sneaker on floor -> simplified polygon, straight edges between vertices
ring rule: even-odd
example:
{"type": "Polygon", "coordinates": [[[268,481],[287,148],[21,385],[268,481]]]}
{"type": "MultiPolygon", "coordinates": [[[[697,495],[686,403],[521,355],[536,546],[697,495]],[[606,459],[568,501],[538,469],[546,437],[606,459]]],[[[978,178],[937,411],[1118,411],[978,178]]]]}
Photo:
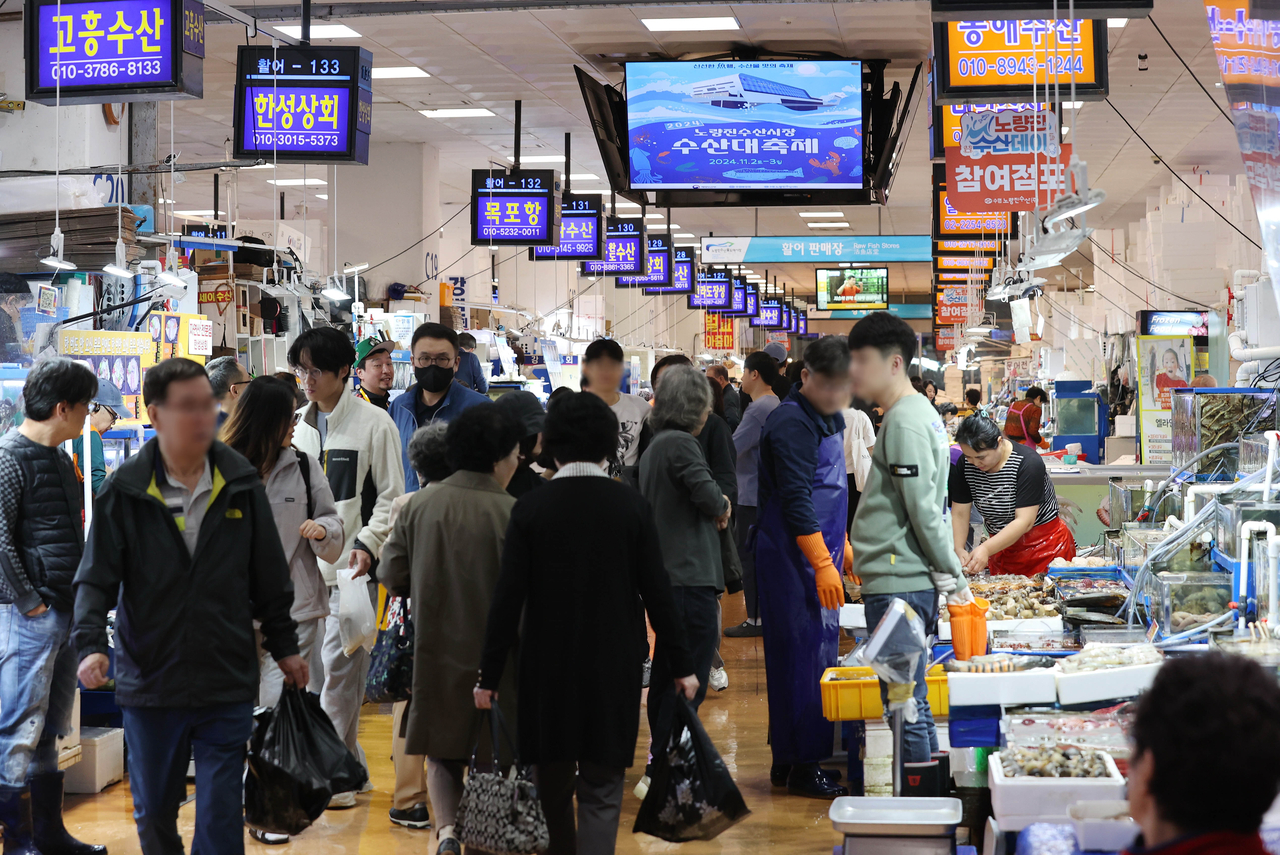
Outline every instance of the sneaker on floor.
{"type": "Polygon", "coordinates": [[[394,823],[408,828],[421,829],[430,828],[431,823],[426,803],[418,803],[408,810],[396,809],[391,809],[389,813],[390,820],[394,823]]]}
{"type": "Polygon", "coordinates": [[[276,845],[288,843],[290,839],[289,835],[267,832],[256,828],[250,827],[249,832],[251,838],[261,843],[269,845],[276,845]]]}
{"type": "Polygon", "coordinates": [[[375,789],[371,781],[371,779],[367,779],[358,792],[359,794],[363,794],[371,792],[375,789]]]}
{"type": "Polygon", "coordinates": [[[728,685],[727,671],[722,667],[720,668],[714,668],[710,670],[708,680],[708,687],[717,692],[721,692],[727,689],[728,685]]]}
{"type": "Polygon", "coordinates": [[[642,688],[648,688],[650,684],[652,665],[652,659],[646,659],[643,664],[642,681],[642,688]]]}
{"type": "Polygon", "coordinates": [[[763,629],[761,624],[752,622],[748,620],[736,626],[728,628],[724,630],[724,636],[733,638],[754,637],[759,637],[763,635],[763,629]]]}
{"type": "Polygon", "coordinates": [[[651,782],[649,775],[644,775],[637,784],[634,789],[633,792],[635,796],[643,801],[647,795],[651,782]]]}
{"type": "Polygon", "coordinates": [[[334,794],[331,798],[326,809],[347,809],[356,807],[356,793],[352,791],[334,794]]]}
{"type": "Polygon", "coordinates": [[[462,850],[459,842],[454,838],[450,837],[440,841],[437,851],[437,855],[461,855],[462,850]]]}

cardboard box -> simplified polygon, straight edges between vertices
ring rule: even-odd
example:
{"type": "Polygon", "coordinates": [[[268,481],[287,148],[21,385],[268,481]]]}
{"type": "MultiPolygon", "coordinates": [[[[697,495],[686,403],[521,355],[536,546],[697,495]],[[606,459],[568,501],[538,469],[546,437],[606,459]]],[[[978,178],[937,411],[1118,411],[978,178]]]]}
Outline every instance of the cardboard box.
{"type": "Polygon", "coordinates": [[[88,794],[98,793],[111,784],[124,780],[124,732],[122,728],[108,728],[86,727],[81,730],[81,760],[66,771],[64,787],[67,793],[88,794]]]}
{"type": "Polygon", "coordinates": [[[250,317],[247,307],[237,307],[236,312],[237,323],[236,328],[237,333],[246,335],[250,334],[250,317]]]}
{"type": "Polygon", "coordinates": [[[248,318],[249,335],[252,337],[261,337],[263,334],[263,322],[262,318],[251,315],[248,318]]]}
{"type": "Polygon", "coordinates": [[[229,254],[223,250],[203,249],[196,249],[191,252],[189,264],[193,269],[206,265],[217,264],[225,265],[229,263],[229,254]]]}

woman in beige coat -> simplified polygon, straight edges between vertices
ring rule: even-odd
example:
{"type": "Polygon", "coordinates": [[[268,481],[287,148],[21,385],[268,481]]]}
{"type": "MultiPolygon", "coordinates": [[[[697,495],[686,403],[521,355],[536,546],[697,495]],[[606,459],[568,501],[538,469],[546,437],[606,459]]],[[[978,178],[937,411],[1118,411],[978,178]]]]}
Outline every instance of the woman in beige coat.
{"type": "MultiPolygon", "coordinates": [[[[450,425],[445,439],[456,473],[413,494],[401,511],[389,538],[384,545],[377,576],[392,593],[410,597],[415,630],[413,695],[407,713],[406,754],[428,756],[428,787],[440,843],[437,852],[446,855],[462,851],[453,833],[466,765],[479,734],[472,693],[482,656],[487,616],[500,573],[504,536],[515,499],[504,491],[518,464],[518,444],[524,431],[493,405],[479,405],[462,412],[450,425]]],[[[500,689],[501,709],[510,724],[515,725],[515,667],[510,668],[500,689]]],[[[491,757],[488,734],[480,738],[479,760],[491,757]]]]}

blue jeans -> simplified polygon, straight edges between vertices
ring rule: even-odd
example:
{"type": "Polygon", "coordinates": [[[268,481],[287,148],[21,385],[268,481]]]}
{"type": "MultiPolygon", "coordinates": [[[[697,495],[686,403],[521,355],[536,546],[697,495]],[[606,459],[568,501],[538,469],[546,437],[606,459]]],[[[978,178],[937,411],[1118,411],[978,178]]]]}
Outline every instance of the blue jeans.
{"type": "Polygon", "coordinates": [[[71,614],[50,609],[35,618],[21,614],[13,604],[2,604],[0,608],[0,758],[0,786],[22,787],[31,775],[56,772],[58,768],[56,738],[70,734],[78,663],[70,636],[71,614]]]}
{"type": "Polygon", "coordinates": [[[186,795],[186,774],[193,747],[196,773],[196,818],[191,855],[244,855],[243,778],[248,743],[253,725],[251,702],[191,708],[122,707],[134,814],[143,855],[182,855],[184,848],[177,826],[178,810],[186,795]]]}
{"type": "MultiPolygon", "coordinates": [[[[914,695],[917,704],[918,718],[915,723],[904,723],[902,763],[929,762],[931,753],[938,751],[938,738],[927,695],[926,672],[932,651],[924,651],[916,668],[914,695]]],[[[924,620],[926,637],[936,632],[937,616],[937,592],[931,588],[926,591],[921,591],[896,594],[863,595],[868,632],[873,633],[895,598],[902,599],[924,620]]],[[[883,705],[888,709],[888,686],[881,680],[880,685],[883,705]]]]}

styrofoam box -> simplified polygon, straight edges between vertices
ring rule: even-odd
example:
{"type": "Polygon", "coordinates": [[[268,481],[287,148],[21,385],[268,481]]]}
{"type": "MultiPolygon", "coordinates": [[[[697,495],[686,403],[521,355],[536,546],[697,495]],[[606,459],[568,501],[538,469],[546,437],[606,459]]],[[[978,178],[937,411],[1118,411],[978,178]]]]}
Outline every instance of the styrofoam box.
{"type": "MultiPolygon", "coordinates": [[[[994,631],[998,630],[1004,632],[1064,632],[1064,625],[1062,616],[1050,618],[1018,619],[996,621],[991,619],[987,621],[988,637],[994,631]]],[[[939,631],[939,639],[945,641],[952,639],[950,621],[938,623],[939,631]]]]}
{"type": "Polygon", "coordinates": [[[866,630],[865,606],[861,604],[846,604],[840,607],[839,616],[839,625],[841,629],[850,630],[866,630]]]}
{"type": "Polygon", "coordinates": [[[1062,705],[1069,705],[1133,697],[1149,688],[1161,666],[1160,662],[1151,664],[1069,674],[1058,673],[1056,677],[1057,699],[1062,705]]]}
{"type": "Polygon", "coordinates": [[[948,673],[949,702],[951,706],[969,706],[1053,703],[1057,697],[1054,671],[1048,669],[1035,669],[1027,671],[1004,673],[948,673]]]}
{"type": "Polygon", "coordinates": [[[1125,797],[1125,782],[1110,755],[1103,754],[1109,776],[1105,778],[1044,778],[1030,777],[1008,778],[1004,776],[999,752],[992,754],[989,759],[989,782],[993,812],[1001,830],[1005,832],[1019,831],[1036,822],[1070,823],[1069,810],[1075,803],[1089,801],[1123,801],[1125,797]]]}
{"type": "Polygon", "coordinates": [[[124,779],[124,733],[122,728],[84,727],[81,732],[81,761],[66,771],[64,786],[67,793],[90,794],[101,792],[108,785],[124,779]]]}

